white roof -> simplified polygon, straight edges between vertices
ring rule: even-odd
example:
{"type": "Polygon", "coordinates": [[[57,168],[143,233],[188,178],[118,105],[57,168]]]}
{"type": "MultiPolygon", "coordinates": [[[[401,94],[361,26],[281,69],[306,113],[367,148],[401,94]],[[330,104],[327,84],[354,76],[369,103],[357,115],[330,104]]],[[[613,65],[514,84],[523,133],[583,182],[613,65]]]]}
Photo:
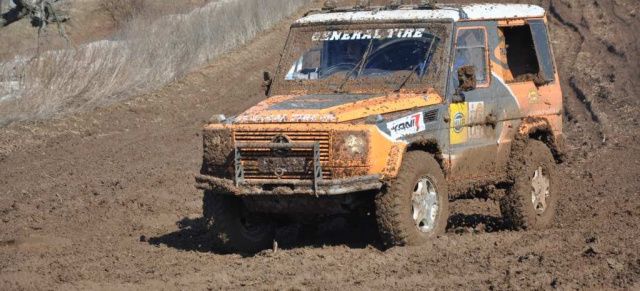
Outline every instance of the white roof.
{"type": "Polygon", "coordinates": [[[345,21],[354,22],[361,22],[385,20],[415,20],[452,19],[456,22],[460,17],[459,13],[456,10],[393,10],[371,11],[342,12],[330,13],[322,13],[310,15],[296,21],[295,24],[304,24],[345,21]]]}
{"type": "Polygon", "coordinates": [[[541,7],[536,5],[520,4],[475,4],[462,7],[463,12],[465,13],[468,19],[478,20],[487,19],[521,18],[537,17],[541,17],[545,15],[545,10],[541,7]]]}
{"type": "Polygon", "coordinates": [[[489,19],[522,18],[537,17],[541,17],[545,15],[545,10],[541,7],[536,5],[518,4],[475,4],[458,7],[441,5],[438,9],[434,10],[400,9],[393,10],[338,12],[333,12],[313,14],[297,20],[294,24],[306,24],[332,22],[363,22],[393,20],[446,20],[450,19],[456,22],[462,19],[478,20],[489,19]]]}

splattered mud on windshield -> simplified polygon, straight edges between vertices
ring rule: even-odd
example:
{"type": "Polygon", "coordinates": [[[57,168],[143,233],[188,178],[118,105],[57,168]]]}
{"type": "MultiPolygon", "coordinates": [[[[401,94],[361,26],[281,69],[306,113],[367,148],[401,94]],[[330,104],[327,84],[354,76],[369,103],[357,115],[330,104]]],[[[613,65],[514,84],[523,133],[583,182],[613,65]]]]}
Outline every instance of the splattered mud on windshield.
{"type": "Polygon", "coordinates": [[[402,88],[407,91],[422,92],[429,87],[434,87],[438,93],[444,92],[446,66],[448,62],[451,24],[441,23],[371,24],[301,27],[292,29],[273,87],[273,95],[312,93],[316,94],[339,93],[376,93],[397,91],[402,88]]]}

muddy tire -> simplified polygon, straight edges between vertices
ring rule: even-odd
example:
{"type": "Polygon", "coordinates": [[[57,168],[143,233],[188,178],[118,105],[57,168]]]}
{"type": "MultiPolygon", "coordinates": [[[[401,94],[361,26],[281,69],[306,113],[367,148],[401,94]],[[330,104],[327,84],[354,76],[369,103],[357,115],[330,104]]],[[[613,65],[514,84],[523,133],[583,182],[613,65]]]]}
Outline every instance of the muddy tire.
{"type": "Polygon", "coordinates": [[[514,229],[536,230],[548,228],[551,224],[556,212],[558,197],[556,182],[555,160],[550,150],[543,142],[536,140],[516,140],[513,146],[511,159],[508,168],[509,178],[512,182],[512,186],[507,189],[507,194],[500,202],[500,208],[505,221],[514,229]]]}
{"type": "Polygon", "coordinates": [[[254,253],[272,246],[275,233],[275,223],[267,216],[248,212],[241,199],[235,196],[218,194],[211,191],[205,191],[203,201],[203,214],[205,221],[205,228],[210,239],[211,247],[214,252],[225,253],[254,253]]]}
{"type": "Polygon", "coordinates": [[[448,218],[448,193],[445,178],[440,166],[430,153],[418,151],[405,153],[402,164],[397,178],[389,183],[376,197],[376,212],[378,227],[384,243],[388,247],[400,245],[419,245],[445,232],[448,218]]]}

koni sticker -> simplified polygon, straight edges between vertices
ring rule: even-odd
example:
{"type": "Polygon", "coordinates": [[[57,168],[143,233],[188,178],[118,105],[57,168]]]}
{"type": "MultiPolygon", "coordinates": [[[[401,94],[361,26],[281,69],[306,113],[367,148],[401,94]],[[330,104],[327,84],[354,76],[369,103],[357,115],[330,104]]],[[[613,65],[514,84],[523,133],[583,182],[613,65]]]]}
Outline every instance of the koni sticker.
{"type": "Polygon", "coordinates": [[[372,29],[362,30],[340,31],[331,31],[315,32],[312,36],[312,41],[335,41],[358,40],[382,39],[387,38],[422,38],[426,30],[425,28],[396,28],[394,29],[372,29]]]}
{"type": "Polygon", "coordinates": [[[387,123],[387,128],[389,129],[391,137],[395,139],[408,135],[417,133],[425,130],[425,126],[424,122],[423,113],[419,112],[420,113],[413,114],[387,123]]]}

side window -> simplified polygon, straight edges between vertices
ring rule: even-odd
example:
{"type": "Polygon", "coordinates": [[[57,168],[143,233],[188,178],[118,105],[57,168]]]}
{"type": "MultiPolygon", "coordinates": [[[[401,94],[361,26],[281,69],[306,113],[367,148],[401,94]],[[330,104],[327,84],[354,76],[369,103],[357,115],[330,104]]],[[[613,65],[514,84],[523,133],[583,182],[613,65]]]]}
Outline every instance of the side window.
{"type": "Polygon", "coordinates": [[[285,80],[315,79],[318,79],[318,72],[321,65],[321,52],[322,46],[317,46],[304,53],[294,64],[290,69],[285,77],[285,80]]]}
{"type": "Polygon", "coordinates": [[[477,84],[480,88],[489,84],[488,51],[486,37],[486,30],[483,28],[460,28],[458,31],[456,41],[456,52],[453,75],[454,79],[454,84],[457,84],[457,69],[463,66],[472,65],[475,67],[476,73],[477,84]]]}
{"type": "Polygon", "coordinates": [[[539,85],[554,81],[555,75],[555,70],[552,58],[547,32],[545,25],[541,20],[537,22],[533,21],[521,26],[500,27],[500,31],[504,38],[502,55],[506,55],[506,60],[508,68],[505,72],[503,77],[506,82],[521,82],[532,81],[539,85]]]}

